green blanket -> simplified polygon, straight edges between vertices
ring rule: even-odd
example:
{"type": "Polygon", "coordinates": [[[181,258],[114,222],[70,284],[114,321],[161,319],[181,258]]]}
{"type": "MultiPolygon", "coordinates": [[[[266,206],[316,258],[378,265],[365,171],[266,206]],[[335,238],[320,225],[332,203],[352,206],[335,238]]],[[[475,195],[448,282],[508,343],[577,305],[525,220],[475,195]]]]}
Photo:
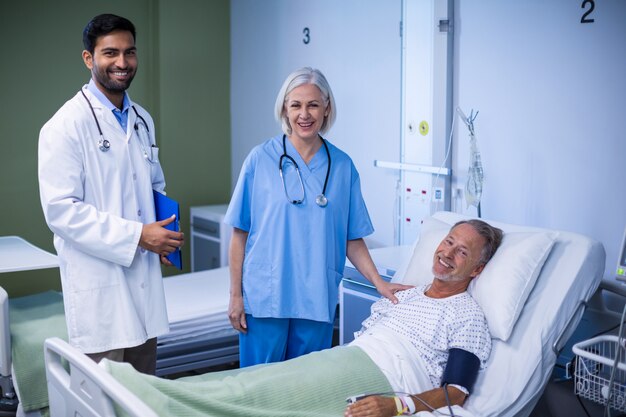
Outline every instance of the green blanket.
{"type": "MultiPolygon", "coordinates": [[[[285,362],[258,366],[231,371],[218,372],[173,380],[162,379],[138,373],[130,365],[106,361],[106,369],[127,388],[144,401],[160,416],[187,417],[195,416],[236,417],[303,417],[342,416],[346,406],[346,398],[352,395],[364,393],[391,392],[391,387],[383,374],[362,350],[356,347],[339,347],[314,353],[285,362]]],[[[127,415],[118,409],[118,415],[127,415]]]]}
{"type": "Polygon", "coordinates": [[[64,314],[63,302],[61,293],[49,291],[47,292],[16,298],[11,298],[9,302],[9,309],[12,355],[12,360],[15,373],[13,376],[18,386],[22,406],[25,411],[31,411],[49,406],[44,362],[43,345],[45,339],[49,337],[57,337],[67,340],[67,331],[64,314]]]}

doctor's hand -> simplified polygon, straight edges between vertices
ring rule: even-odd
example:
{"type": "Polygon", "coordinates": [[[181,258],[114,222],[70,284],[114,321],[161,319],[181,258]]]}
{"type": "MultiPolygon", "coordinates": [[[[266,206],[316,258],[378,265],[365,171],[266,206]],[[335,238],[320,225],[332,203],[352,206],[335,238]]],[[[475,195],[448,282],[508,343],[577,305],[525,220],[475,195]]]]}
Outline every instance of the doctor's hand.
{"type": "Polygon", "coordinates": [[[344,413],[344,417],[376,416],[385,417],[397,415],[397,409],[395,401],[393,398],[373,395],[360,400],[355,403],[348,406],[344,413]]]}
{"type": "Polygon", "coordinates": [[[173,266],[172,262],[168,259],[166,255],[159,255],[161,264],[162,264],[166,266],[173,266]]]}
{"type": "Polygon", "coordinates": [[[176,232],[166,229],[165,227],[177,219],[174,215],[167,219],[144,225],[143,226],[139,242],[139,246],[152,252],[159,254],[162,262],[164,257],[175,251],[178,248],[182,247],[184,243],[184,234],[181,232],[176,232]]]}
{"type": "Polygon", "coordinates": [[[244,308],[243,297],[240,295],[231,295],[229,303],[228,315],[231,324],[234,329],[245,334],[247,331],[247,326],[244,308]]]}

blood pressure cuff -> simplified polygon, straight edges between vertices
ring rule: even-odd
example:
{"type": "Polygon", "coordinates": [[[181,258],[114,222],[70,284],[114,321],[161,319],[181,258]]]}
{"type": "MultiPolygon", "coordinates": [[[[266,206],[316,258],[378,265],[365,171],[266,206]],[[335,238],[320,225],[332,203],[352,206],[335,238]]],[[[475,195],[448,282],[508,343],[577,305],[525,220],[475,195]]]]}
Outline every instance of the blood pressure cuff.
{"type": "Polygon", "coordinates": [[[451,348],[449,352],[448,360],[442,377],[441,386],[445,384],[451,385],[451,384],[463,386],[471,393],[475,382],[478,376],[478,372],[480,368],[480,359],[472,353],[462,349],[456,348],[451,348]]]}

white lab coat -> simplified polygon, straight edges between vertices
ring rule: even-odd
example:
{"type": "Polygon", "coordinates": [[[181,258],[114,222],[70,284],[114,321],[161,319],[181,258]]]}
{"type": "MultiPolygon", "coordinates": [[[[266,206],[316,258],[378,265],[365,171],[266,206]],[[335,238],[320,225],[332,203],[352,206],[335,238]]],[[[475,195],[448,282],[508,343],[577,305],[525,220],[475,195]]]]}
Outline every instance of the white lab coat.
{"type": "MultiPolygon", "coordinates": [[[[54,243],[59,259],[69,342],[87,354],[134,346],[168,331],[168,323],[159,257],[155,254],[138,247],[142,225],[156,221],[152,189],[163,191],[165,183],[156,148],[154,164],[145,159],[140,141],[134,127],[137,116],[131,107],[128,116],[127,132],[125,135],[112,112],[102,105],[87,89],[83,88],[93,107],[104,136],[111,143],[108,152],[99,151],[98,143],[100,136],[90,108],[80,91],[62,107],[41,129],[39,140],[39,173],[40,195],[45,218],[54,235],[54,243]]],[[[151,143],[155,143],[153,121],[148,112],[137,104],[132,103],[148,124],[151,143]]]]}

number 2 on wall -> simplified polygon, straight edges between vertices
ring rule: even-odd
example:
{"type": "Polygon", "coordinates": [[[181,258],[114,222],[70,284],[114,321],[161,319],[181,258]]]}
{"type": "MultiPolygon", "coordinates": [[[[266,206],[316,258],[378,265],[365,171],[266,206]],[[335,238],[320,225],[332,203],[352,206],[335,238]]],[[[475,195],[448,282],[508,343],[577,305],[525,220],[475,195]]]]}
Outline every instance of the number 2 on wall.
{"type": "Polygon", "coordinates": [[[581,18],[580,22],[583,23],[592,23],[596,20],[592,18],[587,17],[594,11],[595,7],[595,1],[593,0],[584,0],[581,5],[581,9],[585,9],[587,5],[589,5],[589,9],[585,12],[581,18]]]}

